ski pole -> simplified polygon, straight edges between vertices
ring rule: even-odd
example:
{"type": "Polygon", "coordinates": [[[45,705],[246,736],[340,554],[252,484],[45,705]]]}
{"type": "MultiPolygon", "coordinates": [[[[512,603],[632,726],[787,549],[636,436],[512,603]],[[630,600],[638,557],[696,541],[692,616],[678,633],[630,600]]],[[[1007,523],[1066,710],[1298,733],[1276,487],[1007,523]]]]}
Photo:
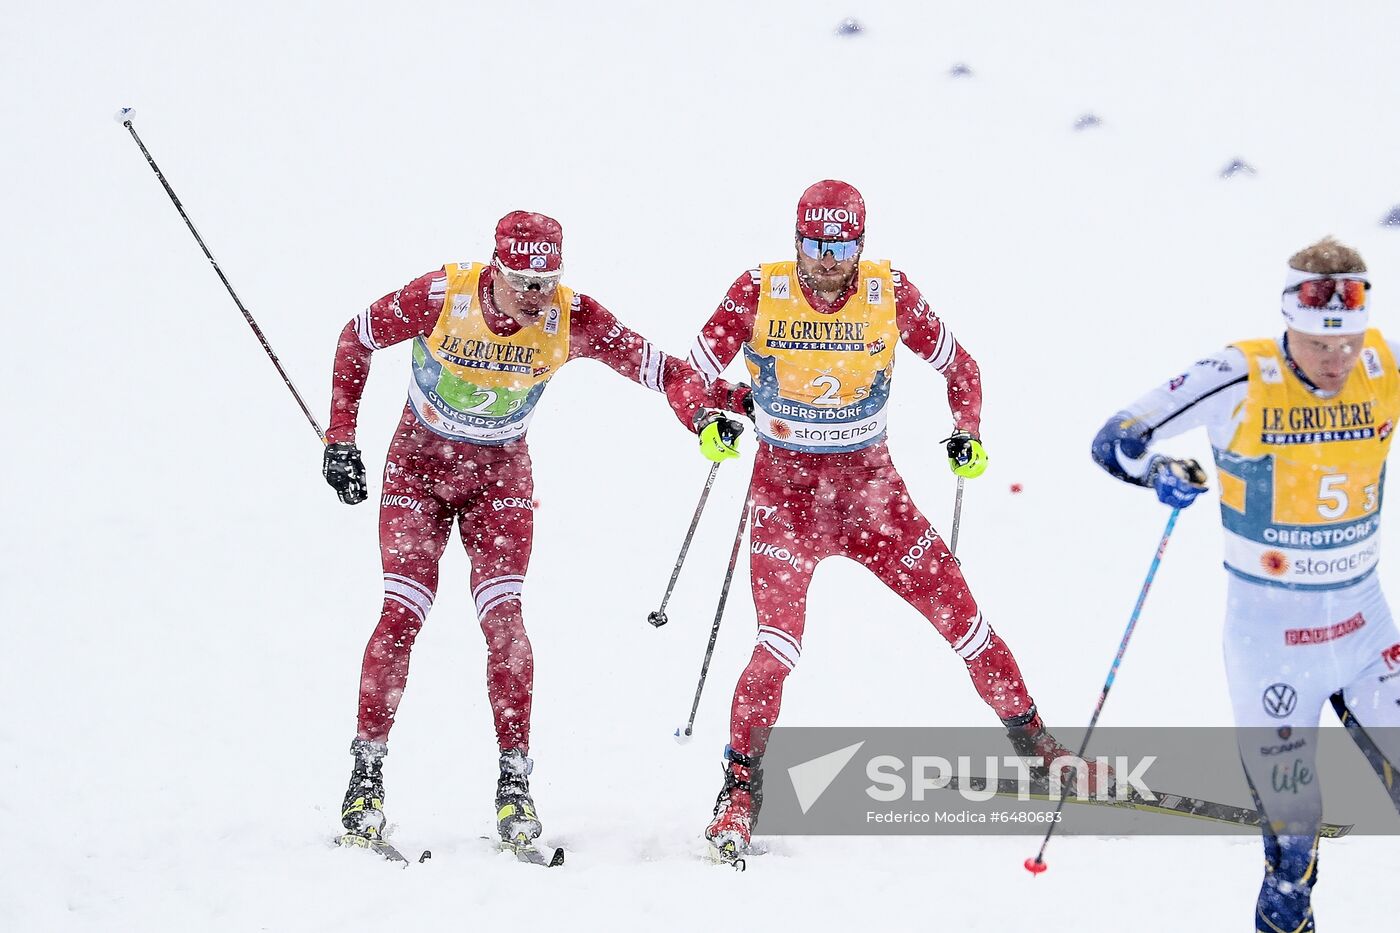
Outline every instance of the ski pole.
{"type": "Polygon", "coordinates": [[[191,221],[179,199],[135,130],[133,125],[134,113],[132,108],[124,107],[115,116],[116,121],[128,130],[209,262],[261,344],[270,359],[320,439],[325,444],[325,434],[286,372],[261,329],[235,292],[232,286],[191,221]]]}
{"type": "Polygon", "coordinates": [[[950,554],[956,555],[964,488],[964,478],[960,475],[957,480],[955,505],[950,540],[950,554]]]}
{"type": "MultiPolygon", "coordinates": [[[[1135,628],[1149,590],[1162,559],[1179,514],[1181,508],[1174,508],[1171,513],[1115,656],[1085,734],[1075,757],[1082,761],[1091,735],[1113,684],[1130,638],[1135,628]]],[[[1025,860],[1024,867],[1033,874],[1039,874],[1048,868],[1042,857],[1056,825],[1052,820],[1036,856],[1025,860]]],[[[1067,795],[1067,787],[1062,792],[1056,810],[1056,819],[1063,808],[1067,795]]]]}
{"type": "Polygon", "coordinates": [[[653,627],[660,627],[668,622],[665,609],[676,583],[716,476],[719,465],[718,461],[712,464],[674,567],[658,610],[649,613],[648,620],[653,627]]]}
{"type": "Polygon", "coordinates": [[[676,740],[683,744],[690,739],[701,696],[716,643],[717,637],[743,538],[750,507],[750,503],[746,497],[737,530],[712,627],[688,721],[683,731],[678,728],[675,733],[676,740]]]}

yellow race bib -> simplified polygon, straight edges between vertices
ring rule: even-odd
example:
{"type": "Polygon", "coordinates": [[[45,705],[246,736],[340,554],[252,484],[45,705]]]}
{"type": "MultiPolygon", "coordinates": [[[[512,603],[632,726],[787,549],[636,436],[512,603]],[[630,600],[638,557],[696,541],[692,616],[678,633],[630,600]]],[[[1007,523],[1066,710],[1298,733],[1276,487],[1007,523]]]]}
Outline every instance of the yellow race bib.
{"type": "Polygon", "coordinates": [[[1379,553],[1379,524],[1385,463],[1396,419],[1400,416],[1400,383],[1395,360],[1379,331],[1367,330],[1358,363],[1339,394],[1325,399],[1313,394],[1291,369],[1276,341],[1267,338],[1235,344],[1245,355],[1250,373],[1239,427],[1227,448],[1214,451],[1220,479],[1227,568],[1237,575],[1258,582],[1294,588],[1325,589],[1351,585],[1375,570],[1379,553]]]}
{"type": "Polygon", "coordinates": [[[442,311],[432,333],[413,341],[413,377],[408,393],[415,414],[426,427],[444,437],[488,445],[499,445],[523,436],[549,378],[568,359],[570,314],[576,300],[570,289],[558,286],[552,303],[539,323],[524,327],[506,338],[493,333],[484,320],[477,288],[484,265],[463,263],[446,265],[447,284],[442,311]]]}
{"type": "Polygon", "coordinates": [[[857,275],[857,290],[837,312],[820,313],[807,302],[798,283],[795,261],[760,266],[760,294],[753,334],[743,349],[752,384],[757,432],[766,442],[787,449],[832,452],[856,450],[880,441],[884,435],[895,346],[900,338],[896,323],[894,286],[888,262],[861,261],[857,275]]]}

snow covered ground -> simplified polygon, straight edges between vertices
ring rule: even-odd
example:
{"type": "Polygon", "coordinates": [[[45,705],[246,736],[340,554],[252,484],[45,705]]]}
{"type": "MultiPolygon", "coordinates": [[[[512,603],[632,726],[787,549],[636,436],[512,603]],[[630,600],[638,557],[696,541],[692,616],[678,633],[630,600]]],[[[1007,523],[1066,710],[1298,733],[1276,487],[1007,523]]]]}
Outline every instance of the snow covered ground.
{"type": "MultiPolygon", "coordinates": [[[[501,923],[591,929],[1248,929],[1262,862],[1255,839],[1061,838],[1038,880],[1021,870],[1031,838],[783,838],[742,876],[693,857],[718,784],[729,692],[751,644],[752,604],[736,587],[691,746],[669,738],[687,711],[749,463],[724,468],[664,630],[647,626],[707,467],[661,401],[594,365],[571,365],[547,393],[531,433],[541,509],[525,606],[536,655],[535,792],[551,838],[572,850],[564,871],[530,870],[486,850],[495,759],[465,557],[450,547],[386,765],[389,810],[405,848],[435,853],[408,872],[329,846],[348,769],[359,659],[381,599],[373,504],[346,509],[322,483],[314,438],[112,111],[134,105],[138,129],[320,418],[324,418],[335,334],[367,302],[445,261],[486,258],[494,219],[516,206],[547,211],[565,223],[571,282],[672,352],[682,353],[735,274],[758,261],[788,257],[794,199],[811,180],[834,175],[859,185],[871,210],[867,256],[889,256],[916,281],[983,367],[989,474],[969,485],[959,553],[985,611],[1013,648],[1051,725],[1087,719],[1166,515],[1152,498],[1109,481],[1086,457],[1093,430],[1118,406],[1226,341],[1277,331],[1276,292],[1286,256],[1327,232],[1359,247],[1372,267],[1378,325],[1395,330],[1400,234],[1377,223],[1399,197],[1400,117],[1390,105],[1400,68],[1384,41],[1400,32],[1400,8],[1381,2],[1215,4],[798,2],[438,4],[7,3],[0,37],[5,323],[0,591],[0,898],[7,931],[485,929],[501,923]],[[834,33],[846,15],[867,27],[856,37],[834,33]],[[1237,157],[1258,174],[1217,177],[1237,157]]],[[[852,563],[829,562],[815,580],[802,667],[787,685],[785,725],[992,724],[955,657],[915,615],[852,563]]],[[[1184,514],[1103,720],[1106,725],[1228,724],[1218,631],[1224,599],[1213,501],[1184,514]]],[[[891,421],[892,449],[924,510],[946,527],[954,489],[936,441],[949,427],[939,376],[904,353],[891,421]]],[[[1394,838],[1348,838],[1325,846],[1316,909],[1329,931],[1379,928],[1400,857],[1394,838]]],[[[408,380],[406,348],[378,355],[359,438],[376,475],[408,380]]],[[[1205,460],[1204,436],[1175,448],[1205,460]]]]}

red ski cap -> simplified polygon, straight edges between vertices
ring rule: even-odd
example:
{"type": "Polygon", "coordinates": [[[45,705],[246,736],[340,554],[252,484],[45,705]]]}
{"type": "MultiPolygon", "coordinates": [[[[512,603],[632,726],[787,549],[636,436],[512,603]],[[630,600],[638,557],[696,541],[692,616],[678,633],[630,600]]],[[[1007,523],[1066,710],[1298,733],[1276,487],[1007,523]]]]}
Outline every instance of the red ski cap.
{"type": "Polygon", "coordinates": [[[813,184],[804,191],[798,203],[796,228],[798,236],[829,240],[854,240],[863,235],[865,228],[865,205],[860,193],[851,185],[843,181],[827,179],[813,184]]]}
{"type": "Polygon", "coordinates": [[[529,273],[557,273],[562,267],[562,227],[557,221],[543,214],[523,211],[514,211],[501,218],[496,227],[494,257],[510,270],[529,273]]]}

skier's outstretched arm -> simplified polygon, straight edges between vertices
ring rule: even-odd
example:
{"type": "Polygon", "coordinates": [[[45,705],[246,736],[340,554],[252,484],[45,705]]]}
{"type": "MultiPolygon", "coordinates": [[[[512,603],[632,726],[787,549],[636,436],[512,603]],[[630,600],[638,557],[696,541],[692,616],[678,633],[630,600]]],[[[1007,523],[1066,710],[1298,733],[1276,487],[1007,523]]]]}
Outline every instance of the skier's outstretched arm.
{"type": "Polygon", "coordinates": [[[578,294],[576,306],[570,311],[570,359],[583,358],[598,360],[621,375],[656,392],[664,392],[662,378],[668,367],[678,362],[660,350],[646,338],[622,324],[611,312],[590,296],[578,294]]]}
{"type": "Polygon", "coordinates": [[[665,378],[665,392],[677,417],[692,431],[698,431],[707,411],[719,411],[748,415],[746,402],[750,393],[748,386],[731,384],[719,377],[751,336],[758,304],[758,269],[745,272],[734,282],[695,340],[685,364],[668,369],[665,378]]]}
{"type": "Polygon", "coordinates": [[[1247,389],[1248,369],[1242,352],[1230,346],[1213,356],[1199,360],[1181,374],[1156,387],[1108,419],[1093,440],[1091,454],[1096,463],[1113,477],[1128,483],[1155,488],[1160,500],[1175,507],[1187,506],[1205,487],[1205,473],[1195,461],[1177,459],[1152,451],[1153,444],[1197,427],[1208,426],[1220,441],[1234,432],[1247,389]]]}
{"type": "Polygon", "coordinates": [[[695,428],[689,418],[693,405],[697,403],[710,407],[727,407],[728,395],[739,390],[725,383],[710,386],[684,361],[666,354],[644,337],[621,323],[604,307],[590,296],[580,295],[577,308],[571,313],[570,358],[580,357],[599,360],[620,374],[650,389],[664,394],[676,415],[689,427],[695,428]],[[679,388],[685,385],[694,385],[697,395],[693,399],[679,388]]]}

